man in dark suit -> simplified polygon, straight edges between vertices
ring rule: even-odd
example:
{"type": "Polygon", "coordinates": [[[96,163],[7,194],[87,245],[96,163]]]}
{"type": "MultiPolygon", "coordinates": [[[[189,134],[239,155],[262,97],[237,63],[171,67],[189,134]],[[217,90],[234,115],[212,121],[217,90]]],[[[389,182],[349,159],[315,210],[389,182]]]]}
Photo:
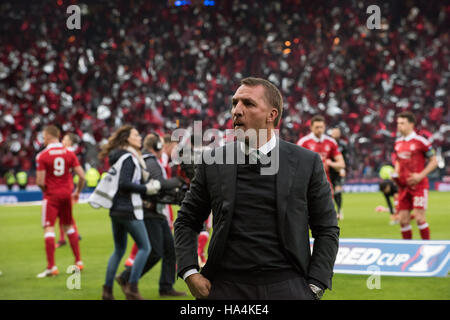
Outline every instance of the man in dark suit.
{"type": "Polygon", "coordinates": [[[185,280],[192,294],[199,299],[320,299],[325,289],[330,288],[334,262],[337,254],[339,230],[329,184],[319,155],[278,138],[274,133],[281,117],[283,102],[279,90],[267,80],[256,78],[245,78],[232,99],[232,116],[235,131],[246,132],[255,131],[264,133],[255,140],[243,139],[226,145],[213,151],[212,157],[226,160],[210,164],[203,163],[198,165],[195,176],[178,213],[178,217],[175,223],[175,243],[178,266],[178,275],[185,280]],[[209,245],[207,262],[199,274],[196,245],[198,233],[211,210],[213,215],[213,234],[209,245]],[[311,255],[308,224],[311,230],[314,241],[313,251],[311,255]],[[245,163],[236,163],[240,156],[244,157],[245,163]],[[263,175],[263,169],[274,169],[267,172],[263,175]],[[259,160],[252,164],[255,156],[259,160]]]}

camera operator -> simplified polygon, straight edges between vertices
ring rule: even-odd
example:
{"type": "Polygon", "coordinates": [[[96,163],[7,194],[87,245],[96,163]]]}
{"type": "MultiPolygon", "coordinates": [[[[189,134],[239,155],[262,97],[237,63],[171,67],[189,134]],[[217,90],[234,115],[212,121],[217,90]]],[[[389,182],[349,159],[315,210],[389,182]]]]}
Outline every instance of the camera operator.
{"type": "MultiPolygon", "coordinates": [[[[160,202],[161,195],[159,193],[156,197],[144,198],[144,221],[152,249],[142,273],[141,277],[147,272],[162,258],[162,265],[159,286],[159,293],[161,297],[185,296],[186,292],[178,292],[172,287],[175,282],[176,268],[174,241],[167,219],[163,211],[166,205],[160,202]]],[[[180,189],[184,183],[182,179],[176,177],[168,179],[164,168],[160,162],[164,143],[160,136],[154,132],[145,137],[143,145],[143,157],[151,177],[160,181],[161,185],[161,193],[174,191],[180,189]]],[[[127,267],[120,275],[116,277],[116,281],[124,288],[130,276],[131,267],[127,267]]]]}

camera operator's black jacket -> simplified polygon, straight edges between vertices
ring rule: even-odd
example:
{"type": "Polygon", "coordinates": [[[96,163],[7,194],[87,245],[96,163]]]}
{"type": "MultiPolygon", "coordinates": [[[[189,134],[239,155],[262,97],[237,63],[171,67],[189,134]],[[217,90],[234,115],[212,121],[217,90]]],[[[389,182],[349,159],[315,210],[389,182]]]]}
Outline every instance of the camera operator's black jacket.
{"type": "MultiPolygon", "coordinates": [[[[160,181],[161,185],[161,192],[181,187],[183,183],[181,180],[175,177],[173,178],[165,179],[163,173],[163,169],[159,163],[155,155],[149,152],[145,151],[143,153],[143,157],[147,167],[147,169],[150,174],[151,179],[155,179],[160,181]]],[[[161,212],[157,212],[156,200],[156,196],[143,196],[144,206],[144,218],[166,218],[161,212]]]]}

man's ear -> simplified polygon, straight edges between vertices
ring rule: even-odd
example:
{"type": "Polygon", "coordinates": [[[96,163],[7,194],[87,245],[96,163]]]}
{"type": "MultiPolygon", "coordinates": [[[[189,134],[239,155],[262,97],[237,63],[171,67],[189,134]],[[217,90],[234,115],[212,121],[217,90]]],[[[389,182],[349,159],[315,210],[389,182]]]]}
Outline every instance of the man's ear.
{"type": "Polygon", "coordinates": [[[274,123],[278,115],[278,110],[276,108],[272,108],[266,119],[266,122],[269,123],[274,123]]]}

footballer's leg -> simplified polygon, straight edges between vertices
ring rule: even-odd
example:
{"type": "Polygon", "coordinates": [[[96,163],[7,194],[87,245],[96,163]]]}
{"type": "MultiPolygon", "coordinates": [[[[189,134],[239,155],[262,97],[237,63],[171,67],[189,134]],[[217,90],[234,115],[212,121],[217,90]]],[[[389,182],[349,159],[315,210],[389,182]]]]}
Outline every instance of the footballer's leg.
{"type": "Polygon", "coordinates": [[[83,264],[81,260],[80,250],[79,243],[79,238],[77,230],[73,226],[72,221],[73,223],[72,212],[72,205],[71,198],[69,197],[61,201],[61,214],[60,219],[63,224],[64,230],[68,237],[75,259],[75,263],[81,271],[83,268],[83,264]]]}
{"type": "Polygon", "coordinates": [[[133,245],[129,256],[125,263],[126,268],[127,267],[131,267],[134,263],[134,261],[138,251],[138,248],[135,242],[133,245]]]}
{"type": "Polygon", "coordinates": [[[64,228],[63,227],[63,223],[62,225],[60,218],[59,221],[59,229],[60,235],[59,240],[56,245],[56,248],[58,248],[62,246],[66,245],[65,236],[64,228]]]}
{"type": "Polygon", "coordinates": [[[425,215],[425,210],[423,209],[414,209],[414,212],[418,228],[422,239],[425,240],[430,240],[430,229],[428,223],[426,222],[425,215]]]}
{"type": "Polygon", "coordinates": [[[416,221],[422,240],[430,240],[430,229],[425,217],[428,199],[428,190],[424,189],[423,190],[419,190],[414,194],[413,199],[413,212],[415,216],[416,221]]]}
{"type": "Polygon", "coordinates": [[[70,245],[75,258],[75,264],[80,268],[78,269],[83,270],[84,267],[81,258],[79,242],[79,237],[77,232],[73,225],[64,225],[64,228],[67,235],[68,236],[70,245]]]}
{"type": "Polygon", "coordinates": [[[47,267],[43,272],[38,274],[37,277],[42,278],[49,276],[54,276],[59,273],[57,268],[55,265],[55,236],[54,225],[57,215],[57,205],[54,201],[50,199],[44,198],[42,205],[42,225],[44,229],[45,251],[46,251],[47,267]]]}
{"type": "Polygon", "coordinates": [[[342,187],[340,184],[336,184],[335,188],[334,197],[337,208],[337,213],[338,219],[343,220],[344,216],[343,217],[342,202],[342,187]]]}
{"type": "Polygon", "coordinates": [[[399,213],[399,217],[401,230],[402,238],[405,239],[412,239],[412,228],[410,222],[410,211],[408,210],[400,210],[399,213]]]}
{"type": "Polygon", "coordinates": [[[204,222],[202,231],[200,233],[198,239],[198,262],[200,267],[203,267],[206,263],[205,248],[208,242],[210,234],[210,232],[209,232],[212,227],[212,214],[210,214],[205,222],[204,222]]]}
{"type": "Polygon", "coordinates": [[[204,230],[200,232],[198,239],[198,260],[200,267],[202,267],[206,264],[205,249],[207,243],[209,239],[209,232],[205,230],[204,230]]]}
{"type": "Polygon", "coordinates": [[[411,217],[410,216],[410,212],[412,208],[411,198],[407,190],[400,190],[398,199],[399,203],[398,206],[399,212],[399,220],[401,229],[402,239],[412,239],[412,228],[410,222],[411,217]]]}

